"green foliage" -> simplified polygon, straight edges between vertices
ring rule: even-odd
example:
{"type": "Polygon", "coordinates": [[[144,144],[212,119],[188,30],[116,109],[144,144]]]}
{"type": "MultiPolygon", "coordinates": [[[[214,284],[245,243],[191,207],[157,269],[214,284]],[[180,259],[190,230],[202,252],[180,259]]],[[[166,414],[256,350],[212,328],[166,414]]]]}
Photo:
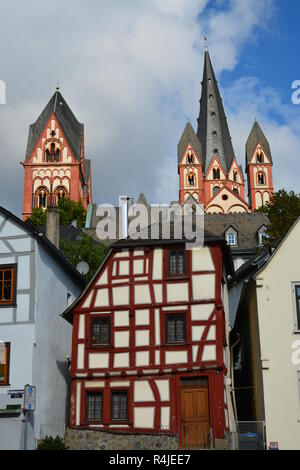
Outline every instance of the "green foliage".
{"type": "Polygon", "coordinates": [[[58,202],[58,207],[60,218],[60,225],[70,225],[74,219],[77,223],[77,227],[84,227],[86,215],[85,211],[82,204],[82,201],[76,202],[70,199],[66,198],[61,198],[58,202]]]}
{"type": "Polygon", "coordinates": [[[83,236],[82,240],[78,241],[70,241],[62,239],[60,241],[60,248],[73,265],[76,267],[79,262],[83,261],[87,262],[90,268],[89,272],[85,277],[88,282],[92,278],[104,259],[110,249],[102,242],[96,242],[92,237],[88,236],[83,236]]]}
{"type": "Polygon", "coordinates": [[[270,224],[267,233],[269,237],[266,241],[271,244],[274,241],[282,239],[286,234],[300,215],[300,195],[292,191],[287,192],[284,188],[275,193],[271,202],[259,209],[266,214],[270,220],[270,224]]]}
{"type": "Polygon", "coordinates": [[[68,448],[61,437],[57,436],[54,438],[50,436],[46,436],[37,446],[37,450],[67,450],[68,448]]]}
{"type": "Polygon", "coordinates": [[[30,218],[28,219],[37,227],[42,227],[46,225],[46,211],[43,211],[43,209],[39,207],[40,208],[35,208],[32,210],[32,214],[30,218]]]}
{"type": "MultiPolygon", "coordinates": [[[[60,219],[60,225],[70,225],[75,219],[79,228],[84,227],[86,215],[82,202],[83,201],[76,202],[67,198],[63,198],[58,201],[58,208],[60,219]]],[[[46,225],[46,215],[47,211],[40,208],[35,208],[32,210],[32,214],[29,219],[34,225],[38,227],[42,227],[46,225]]]]}

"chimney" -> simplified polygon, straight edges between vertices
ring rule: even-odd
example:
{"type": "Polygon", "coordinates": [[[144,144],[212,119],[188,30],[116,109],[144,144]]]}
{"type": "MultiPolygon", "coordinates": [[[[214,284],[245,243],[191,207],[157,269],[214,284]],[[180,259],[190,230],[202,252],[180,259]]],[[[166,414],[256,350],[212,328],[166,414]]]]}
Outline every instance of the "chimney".
{"type": "Polygon", "coordinates": [[[57,206],[50,206],[47,208],[46,227],[46,235],[49,240],[59,249],[59,214],[57,206]]]}

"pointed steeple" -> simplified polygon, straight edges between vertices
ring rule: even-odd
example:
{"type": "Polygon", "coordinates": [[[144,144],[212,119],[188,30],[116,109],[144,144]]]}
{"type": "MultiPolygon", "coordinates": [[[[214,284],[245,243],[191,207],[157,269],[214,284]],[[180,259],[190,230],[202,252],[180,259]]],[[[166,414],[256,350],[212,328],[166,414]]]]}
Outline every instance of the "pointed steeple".
{"type": "Polygon", "coordinates": [[[178,164],[180,164],[185,153],[188,145],[191,145],[196,153],[200,163],[202,164],[203,162],[203,154],[201,145],[197,136],[190,122],[188,122],[178,144],[178,164]]]}
{"type": "Polygon", "coordinates": [[[204,68],[202,86],[202,93],[200,101],[200,114],[198,120],[198,129],[197,134],[202,146],[204,161],[204,171],[206,172],[215,154],[217,154],[220,162],[226,171],[228,172],[234,156],[234,152],[230,135],[227,121],[217,81],[214,72],[207,47],[206,46],[205,53],[204,68]]]}
{"type": "Polygon", "coordinates": [[[258,122],[255,120],[251,131],[248,138],[246,145],[246,168],[251,160],[258,144],[262,145],[261,146],[271,164],[272,162],[272,158],[271,151],[269,143],[258,122]]]}
{"type": "Polygon", "coordinates": [[[80,162],[82,155],[82,145],[84,129],[84,125],[78,122],[74,114],[61,94],[57,85],[56,90],[48,103],[34,124],[30,124],[25,161],[29,159],[34,148],[53,112],[54,113],[60,125],[65,136],[68,141],[76,159],[80,162]]]}

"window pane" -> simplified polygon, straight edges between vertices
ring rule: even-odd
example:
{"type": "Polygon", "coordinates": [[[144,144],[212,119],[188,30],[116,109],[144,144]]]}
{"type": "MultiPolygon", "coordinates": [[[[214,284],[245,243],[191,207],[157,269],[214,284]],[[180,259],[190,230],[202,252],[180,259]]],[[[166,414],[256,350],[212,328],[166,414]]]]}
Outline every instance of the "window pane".
{"type": "Polygon", "coordinates": [[[300,286],[296,286],[296,293],[297,297],[300,297],[300,286]]]}
{"type": "Polygon", "coordinates": [[[110,344],[110,319],[108,318],[103,318],[105,319],[94,320],[92,324],[92,344],[101,344],[106,345],[110,344]]]}
{"type": "Polygon", "coordinates": [[[183,250],[173,250],[169,252],[169,276],[180,276],[185,275],[185,251],[183,250]]]}
{"type": "Polygon", "coordinates": [[[127,420],[128,418],[128,403],[127,392],[113,392],[112,395],[112,420],[127,420]]]}
{"type": "Polygon", "coordinates": [[[103,394],[100,393],[96,394],[88,394],[87,397],[87,419],[90,420],[102,420],[102,395],[103,394]]]}
{"type": "Polygon", "coordinates": [[[167,316],[167,321],[166,325],[167,329],[166,334],[166,338],[167,342],[183,342],[186,340],[185,335],[185,315],[171,315],[167,316]]]}

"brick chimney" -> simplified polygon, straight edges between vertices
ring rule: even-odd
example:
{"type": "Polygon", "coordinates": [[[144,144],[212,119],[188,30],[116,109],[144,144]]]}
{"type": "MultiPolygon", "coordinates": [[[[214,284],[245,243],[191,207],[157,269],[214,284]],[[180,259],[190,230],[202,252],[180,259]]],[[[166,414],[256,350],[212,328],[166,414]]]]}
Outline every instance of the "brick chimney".
{"type": "Polygon", "coordinates": [[[47,208],[46,227],[46,235],[49,240],[59,249],[59,214],[57,206],[51,206],[47,208]]]}

